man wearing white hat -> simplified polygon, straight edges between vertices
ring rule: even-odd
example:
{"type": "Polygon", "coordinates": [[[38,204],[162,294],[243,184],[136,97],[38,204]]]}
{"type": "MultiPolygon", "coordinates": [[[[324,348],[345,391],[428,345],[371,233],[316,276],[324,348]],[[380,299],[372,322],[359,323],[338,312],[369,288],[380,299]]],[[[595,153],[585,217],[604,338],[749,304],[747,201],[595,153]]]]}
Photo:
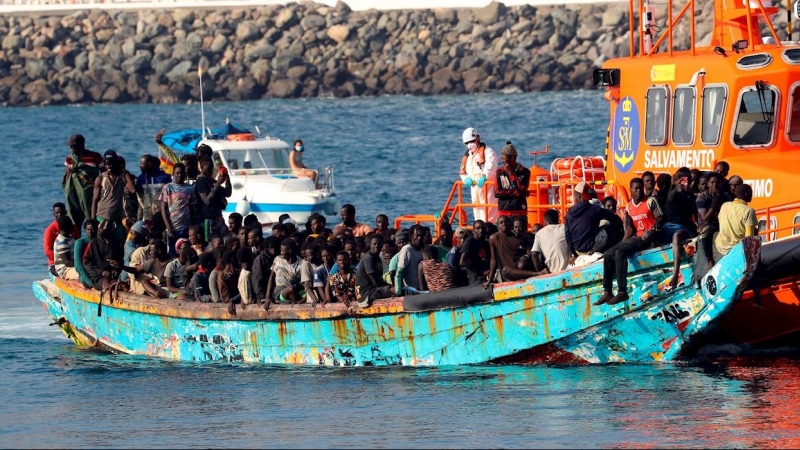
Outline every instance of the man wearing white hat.
{"type": "MultiPolygon", "coordinates": [[[[482,142],[478,133],[473,127],[464,130],[462,134],[462,142],[466,145],[467,149],[464,154],[460,168],[460,176],[465,185],[470,187],[471,203],[481,203],[496,204],[494,189],[483,187],[487,180],[495,180],[497,168],[497,161],[496,152],[482,142]]],[[[474,219],[492,222],[496,222],[498,215],[497,205],[488,208],[488,218],[484,207],[477,207],[473,208],[474,219]]]]}

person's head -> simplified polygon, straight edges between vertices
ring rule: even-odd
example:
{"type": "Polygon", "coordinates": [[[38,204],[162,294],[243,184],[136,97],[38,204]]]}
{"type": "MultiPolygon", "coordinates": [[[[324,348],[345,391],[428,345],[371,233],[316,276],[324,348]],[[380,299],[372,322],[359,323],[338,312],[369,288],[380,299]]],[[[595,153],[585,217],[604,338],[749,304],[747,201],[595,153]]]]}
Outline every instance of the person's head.
{"type": "Polygon", "coordinates": [[[320,256],[322,262],[326,267],[330,267],[334,264],[335,260],[335,253],[327,246],[321,247],[320,256]]]}
{"type": "Polygon", "coordinates": [[[236,264],[236,255],[240,249],[235,252],[231,250],[227,250],[222,254],[221,259],[222,266],[226,269],[232,267],[236,264]]]}
{"type": "Polygon", "coordinates": [[[138,245],[142,243],[147,237],[147,229],[145,225],[145,221],[141,220],[136,222],[131,226],[130,231],[131,235],[131,239],[134,243],[138,245]]]}
{"type": "Polygon", "coordinates": [[[208,177],[212,177],[213,173],[214,166],[213,162],[209,159],[203,158],[202,162],[200,164],[200,172],[203,176],[208,177]]]}
{"type": "Polygon", "coordinates": [[[531,233],[534,235],[544,227],[541,223],[536,223],[532,225],[531,229],[531,233]]]}
{"type": "Polygon", "coordinates": [[[508,167],[516,167],[518,153],[515,147],[511,142],[512,141],[507,141],[506,145],[502,148],[501,153],[501,160],[504,165],[508,167]]]}
{"type": "Polygon", "coordinates": [[[350,260],[353,261],[358,260],[358,244],[354,241],[348,241],[344,243],[343,251],[347,252],[350,256],[350,260]]]}
{"type": "Polygon", "coordinates": [[[269,236],[265,241],[265,250],[270,257],[274,257],[280,254],[280,247],[281,239],[274,236],[269,236]]]}
{"type": "Polygon", "coordinates": [[[443,245],[449,248],[453,245],[453,231],[451,225],[447,222],[443,222],[440,226],[438,240],[439,245],[443,245]]]}
{"type": "Polygon", "coordinates": [[[470,127],[466,129],[462,132],[462,140],[463,144],[467,147],[467,150],[471,153],[475,152],[478,148],[480,146],[481,142],[479,134],[475,128],[470,127]]]}
{"type": "Polygon", "coordinates": [[[188,240],[191,245],[198,245],[198,244],[202,245],[204,239],[202,234],[198,225],[193,225],[188,228],[188,240]]]}
{"type": "Polygon", "coordinates": [[[511,224],[509,223],[510,221],[508,216],[502,215],[498,217],[497,224],[498,230],[500,233],[504,233],[504,234],[509,232],[511,224]]]}
{"type": "Polygon", "coordinates": [[[707,175],[707,190],[710,195],[714,195],[718,193],[722,187],[722,179],[723,181],[722,175],[716,172],[712,172],[707,175]]]}
{"type": "Polygon", "coordinates": [[[243,218],[243,226],[247,228],[256,228],[261,226],[261,224],[258,218],[255,214],[249,214],[243,218]]]}
{"type": "Polygon", "coordinates": [[[381,249],[383,244],[383,238],[379,235],[373,235],[369,240],[369,252],[374,255],[378,255],[381,249]]]}
{"type": "Polygon", "coordinates": [[[438,259],[438,250],[432,245],[426,245],[422,250],[422,254],[423,260],[434,260],[438,259]]]}
{"type": "Polygon", "coordinates": [[[584,182],[579,182],[575,187],[573,191],[573,195],[575,204],[578,204],[582,202],[590,200],[590,189],[589,185],[584,182]]]}
{"type": "Polygon", "coordinates": [[[336,253],[336,262],[341,272],[349,272],[351,265],[351,256],[347,251],[343,250],[336,253]]]}
{"type": "Polygon", "coordinates": [[[74,134],[69,138],[68,143],[69,148],[70,147],[71,151],[77,154],[85,150],[85,137],[79,134],[74,134]]]}
{"type": "Polygon", "coordinates": [[[297,254],[297,243],[292,239],[288,238],[281,241],[280,256],[289,261],[293,259],[297,254]]]}
{"type": "Polygon", "coordinates": [[[382,232],[388,230],[389,226],[389,220],[387,215],[383,214],[378,214],[376,217],[375,221],[378,232],[382,232]]]}
{"type": "Polygon", "coordinates": [[[658,175],[656,180],[656,184],[659,190],[664,192],[668,191],[671,187],[672,183],[672,177],[668,174],[662,173],[658,175]]]}
{"type": "Polygon", "coordinates": [[[174,183],[179,184],[185,184],[187,177],[186,166],[182,163],[176,163],[173,167],[172,177],[174,183]]]}
{"type": "Polygon", "coordinates": [[[698,169],[694,168],[690,170],[691,174],[691,182],[692,188],[693,190],[697,190],[697,189],[701,175],[702,177],[702,172],[698,169]]]}
{"type": "Polygon", "coordinates": [[[494,234],[498,232],[499,230],[498,226],[493,223],[489,222],[485,224],[486,230],[486,239],[488,239],[494,234]]]}
{"type": "Polygon", "coordinates": [[[98,229],[98,233],[99,237],[107,241],[112,240],[114,236],[114,222],[107,220],[103,220],[99,225],[98,229]]]}
{"type": "Polygon", "coordinates": [[[261,246],[262,238],[262,230],[259,228],[254,228],[249,230],[248,234],[247,243],[249,247],[253,247],[258,248],[261,246]]]}
{"type": "Polygon", "coordinates": [[[383,242],[381,252],[381,257],[385,259],[390,260],[397,252],[397,247],[391,242],[383,242]]]}
{"type": "Polygon", "coordinates": [[[644,191],[644,183],[642,178],[635,177],[631,179],[629,186],[630,186],[631,200],[639,204],[645,196],[644,191]]]}
{"type": "Polygon", "coordinates": [[[293,148],[295,151],[302,152],[304,151],[304,146],[302,140],[296,140],[294,143],[293,148]]]}
{"type": "Polygon", "coordinates": [[[605,208],[612,211],[616,211],[617,209],[617,203],[616,199],[612,196],[608,196],[604,198],[602,203],[604,208],[605,208]]]}
{"type": "Polygon", "coordinates": [[[58,220],[60,217],[68,215],[67,214],[67,210],[65,204],[61,202],[58,202],[53,204],[52,208],[52,212],[54,217],[54,220],[58,220]]]}
{"type": "Polygon", "coordinates": [[[94,219],[86,219],[84,222],[83,227],[85,231],[88,238],[93,239],[97,237],[98,231],[98,222],[94,219]]]}
{"type": "Polygon", "coordinates": [[[152,156],[148,154],[145,154],[140,158],[139,165],[141,173],[145,173],[146,174],[151,173],[152,170],[150,162],[150,158],[152,158],[152,156]]]}
{"type": "Polygon", "coordinates": [[[409,230],[400,229],[395,236],[395,243],[398,249],[400,249],[404,246],[409,243],[410,235],[409,230]]]}
{"type": "Polygon", "coordinates": [[[199,263],[200,267],[202,267],[204,271],[209,272],[213,270],[216,266],[216,260],[213,253],[202,253],[199,258],[199,263]]]}
{"type": "Polygon", "coordinates": [[[115,150],[107,150],[104,154],[104,164],[108,171],[115,174],[119,173],[122,169],[122,163],[119,156],[115,150]]]}
{"type": "Polygon", "coordinates": [[[324,231],[326,226],[326,219],[323,215],[318,215],[311,218],[311,234],[318,234],[324,231]]]}
{"type": "Polygon", "coordinates": [[[641,179],[643,183],[643,187],[646,192],[652,191],[655,187],[655,176],[653,172],[649,171],[645,171],[642,175],[641,179]]]}
{"type": "Polygon", "coordinates": [[[243,217],[241,214],[234,212],[229,215],[227,223],[228,223],[228,229],[232,232],[236,233],[241,226],[242,226],[243,222],[243,217]]]}
{"type": "Polygon", "coordinates": [[[68,215],[64,215],[57,218],[57,222],[60,234],[64,236],[71,236],[74,226],[74,225],[71,219],[68,215]]]}
{"type": "Polygon", "coordinates": [[[243,247],[248,245],[248,237],[249,229],[245,227],[242,227],[238,230],[237,234],[237,238],[239,241],[241,246],[243,247]]]}
{"type": "Polygon", "coordinates": [[[463,245],[468,236],[468,230],[462,227],[458,227],[454,233],[455,242],[455,246],[460,249],[463,245]]]}
{"type": "Polygon", "coordinates": [[[732,175],[729,180],[729,183],[731,194],[736,195],[736,190],[738,186],[743,184],[743,178],[737,175],[732,175]]]}
{"type": "Polygon", "coordinates": [[[236,253],[236,258],[239,263],[245,270],[249,270],[253,264],[253,257],[252,250],[248,247],[241,247],[236,253]]]}
{"type": "Polygon", "coordinates": [[[345,225],[349,226],[353,226],[356,222],[355,217],[356,211],[355,207],[351,204],[345,204],[341,209],[340,213],[342,221],[345,225]]]}
{"type": "Polygon", "coordinates": [[[167,255],[166,243],[160,239],[151,239],[150,244],[148,248],[148,254],[151,259],[164,259],[167,255]]]}
{"type": "Polygon", "coordinates": [[[205,144],[201,144],[196,147],[195,152],[197,153],[198,159],[203,158],[207,158],[211,161],[213,154],[213,150],[209,145],[205,144]]]}
{"type": "Polygon", "coordinates": [[[728,176],[730,169],[730,167],[728,163],[724,161],[720,161],[715,165],[714,172],[718,173],[724,178],[728,176]]]}
{"type": "Polygon", "coordinates": [[[735,197],[744,201],[748,203],[752,201],[753,192],[751,186],[747,184],[742,183],[742,184],[737,185],[735,192],[735,197]]]}
{"type": "Polygon", "coordinates": [[[473,224],[473,236],[477,239],[483,239],[486,235],[486,223],[482,220],[475,220],[473,224]]]}
{"type": "Polygon", "coordinates": [[[697,185],[697,193],[701,193],[706,191],[708,188],[708,175],[704,174],[703,174],[699,177],[697,185]]]}
{"type": "Polygon", "coordinates": [[[234,252],[239,250],[238,249],[242,247],[242,242],[238,239],[232,239],[228,241],[227,246],[228,249],[234,251],[234,252]]]}
{"type": "Polygon", "coordinates": [[[184,246],[181,250],[178,255],[178,260],[181,265],[189,264],[193,257],[197,255],[196,251],[190,246],[184,246]]]}
{"type": "Polygon", "coordinates": [[[422,226],[423,233],[423,237],[424,245],[431,245],[433,242],[432,232],[429,226],[422,226]]]}
{"type": "Polygon", "coordinates": [[[527,231],[527,225],[525,219],[524,219],[520,217],[517,217],[513,219],[512,226],[512,231],[516,234],[521,234],[527,231]]]}
{"type": "Polygon", "coordinates": [[[548,209],[548,210],[544,212],[544,223],[547,225],[558,225],[558,210],[554,209],[548,209]]]}
{"type": "Polygon", "coordinates": [[[310,244],[305,247],[302,251],[304,260],[308,261],[314,265],[318,265],[321,261],[320,248],[317,244],[310,244]]]}
{"type": "Polygon", "coordinates": [[[424,227],[418,224],[411,226],[409,237],[409,242],[411,246],[417,249],[421,249],[424,244],[424,227]]]}
{"type": "Polygon", "coordinates": [[[210,243],[212,250],[222,246],[224,245],[224,240],[221,236],[217,235],[213,235],[210,240],[210,243]]]}
{"type": "Polygon", "coordinates": [[[282,240],[285,236],[286,238],[285,228],[282,224],[278,223],[277,223],[273,225],[272,230],[272,236],[274,236],[282,240]]]}
{"type": "Polygon", "coordinates": [[[181,159],[181,163],[185,166],[185,174],[188,179],[195,179],[199,173],[198,160],[197,155],[193,154],[184,154],[181,159]]]}

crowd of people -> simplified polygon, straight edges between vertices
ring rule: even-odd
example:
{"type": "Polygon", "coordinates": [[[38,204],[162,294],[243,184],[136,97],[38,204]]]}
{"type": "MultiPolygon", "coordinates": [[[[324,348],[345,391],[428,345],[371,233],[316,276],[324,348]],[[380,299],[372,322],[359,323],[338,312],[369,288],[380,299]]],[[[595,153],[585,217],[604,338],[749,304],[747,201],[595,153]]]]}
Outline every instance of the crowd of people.
{"type": "Polygon", "coordinates": [[[88,289],[129,291],[141,295],[228,304],[230,314],[253,305],[309,303],[313,306],[337,302],[366,308],[376,300],[397,296],[524,279],[565,270],[604,257],[604,295],[596,304],[615,304],[627,299],[627,259],[635,253],[657,245],[671,244],[676,258],[670,288],[676,288],[685,239],[698,236],[698,270],[707,270],[739,241],[756,230],[756,214],[748,205],[753,191],[736,176],[727,178],[729,166],[721,161],[710,174],[681,167],[674,175],[646,173],[630,182],[631,200],[620,210],[614,197],[600,200],[591,185],[579,182],[574,188],[574,201],[562,224],[557,209],[544,213],[544,224],[527,224],[527,201],[531,172],[517,162],[517,150],[510,141],[500,151],[501,166],[481,173],[496,157],[471,127],[461,135],[466,148],[461,174],[465,185],[481,188],[490,174],[496,184],[491,193],[499,205],[467,227],[452,228],[447,216],[441,220],[435,240],[430,227],[419,225],[401,229],[391,229],[388,216],[379,214],[372,225],[356,221],[356,207],[346,203],[341,209],[341,223],[329,228],[325,216],[315,213],[302,225],[283,214],[266,237],[256,215],[230,214],[226,222],[222,217],[232,190],[227,171],[214,159],[212,150],[202,144],[194,154],[175,161],[171,176],[162,170],[160,157],[142,155],[138,177],[128,172],[124,160],[112,149],[101,155],[86,149],[83,135],[71,136],[63,185],[67,202],[53,205],[54,220],[44,232],[44,249],[53,275],[82,283],[88,289]]]}

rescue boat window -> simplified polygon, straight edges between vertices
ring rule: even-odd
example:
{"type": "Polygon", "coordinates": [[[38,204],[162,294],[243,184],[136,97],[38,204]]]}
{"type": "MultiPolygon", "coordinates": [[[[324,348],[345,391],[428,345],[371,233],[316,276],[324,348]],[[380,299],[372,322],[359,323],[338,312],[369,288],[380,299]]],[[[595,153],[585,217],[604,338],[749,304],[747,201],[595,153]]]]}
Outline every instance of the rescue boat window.
{"type": "Polygon", "coordinates": [[[792,49],[788,49],[783,52],[782,57],[785,62],[789,64],[800,64],[800,49],[796,48],[792,49]]]}
{"type": "MultiPolygon", "coordinates": [[[[797,215],[796,215],[793,221],[793,224],[796,225],[800,224],[800,214],[799,214],[797,215]]],[[[792,233],[793,235],[800,234],[800,226],[795,226],[793,229],[792,233]]]]}
{"type": "Polygon", "coordinates": [[[667,137],[666,130],[667,126],[668,102],[668,92],[666,87],[653,87],[647,90],[646,105],[645,132],[645,143],[652,145],[665,145],[667,141],[667,137]]]}
{"type": "Polygon", "coordinates": [[[694,88],[690,87],[679,87],[675,89],[673,107],[672,141],[676,145],[690,145],[694,142],[695,108],[695,102],[696,100],[694,88]]]}
{"type": "Polygon", "coordinates": [[[771,63],[773,58],[770,54],[763,53],[757,54],[744,56],[737,61],[737,66],[742,70],[762,68],[767,66],[771,63]]]}
{"type": "Polygon", "coordinates": [[[788,123],[789,124],[788,135],[789,140],[795,142],[800,142],[800,84],[795,84],[792,88],[789,102],[788,123]]]}
{"type": "Polygon", "coordinates": [[[718,145],[727,98],[727,89],[723,86],[707,86],[703,91],[702,121],[701,126],[701,140],[704,145],[714,146],[718,145]]]}
{"type": "MultiPolygon", "coordinates": [[[[766,242],[769,239],[769,241],[775,240],[777,237],[777,232],[772,232],[766,233],[767,229],[767,223],[766,219],[759,219],[757,227],[757,232],[758,236],[762,242],[766,242]],[[770,234],[768,239],[766,234],[770,234]]],[[[777,229],[777,219],[771,216],[770,221],[769,229],[777,229]]]]}
{"type": "Polygon", "coordinates": [[[771,143],[773,139],[775,107],[777,102],[777,92],[761,82],[757,82],[757,86],[745,88],[740,97],[738,112],[734,130],[733,143],[737,146],[765,146],[771,143]]]}

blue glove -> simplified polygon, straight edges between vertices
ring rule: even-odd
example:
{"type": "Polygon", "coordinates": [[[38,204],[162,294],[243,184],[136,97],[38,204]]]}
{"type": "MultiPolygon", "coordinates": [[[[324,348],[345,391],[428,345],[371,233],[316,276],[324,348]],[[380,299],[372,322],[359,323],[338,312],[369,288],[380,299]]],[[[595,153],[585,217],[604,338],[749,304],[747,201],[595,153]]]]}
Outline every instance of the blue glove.
{"type": "Polygon", "coordinates": [[[484,176],[480,176],[482,177],[478,180],[477,185],[480,188],[482,188],[487,180],[488,179],[484,176]]]}
{"type": "Polygon", "coordinates": [[[473,185],[473,181],[471,177],[466,177],[464,181],[464,185],[471,187],[473,185]]]}

